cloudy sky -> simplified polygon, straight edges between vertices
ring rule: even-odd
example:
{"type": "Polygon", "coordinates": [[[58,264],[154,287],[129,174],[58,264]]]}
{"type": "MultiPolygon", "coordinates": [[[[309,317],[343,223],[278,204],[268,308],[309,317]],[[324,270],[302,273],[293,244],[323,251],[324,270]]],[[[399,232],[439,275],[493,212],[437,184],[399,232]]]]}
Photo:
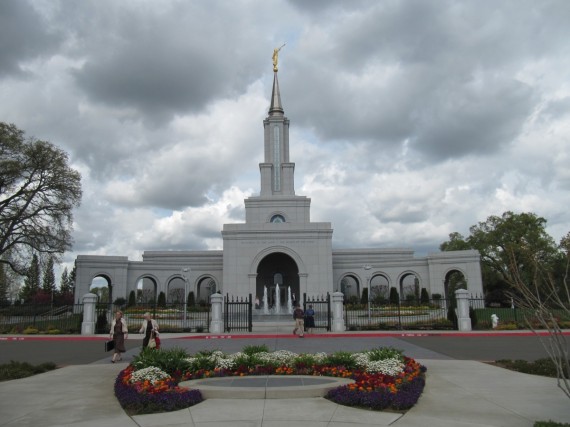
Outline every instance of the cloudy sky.
{"type": "Polygon", "coordinates": [[[74,250],[64,256],[69,266],[78,254],[126,255],[139,261],[144,250],[222,249],[221,225],[245,220],[243,199],[259,192],[259,167],[263,154],[263,119],[267,114],[273,74],[271,58],[273,48],[287,42],[280,55],[279,81],[285,113],[291,122],[290,151],[296,166],[296,194],[312,197],[312,221],[332,221],[334,247],[409,247],[420,255],[434,251],[454,230],[468,236],[470,226],[505,211],[532,212],[547,218],[549,233],[558,241],[570,228],[570,1],[464,1],[301,1],[270,1],[0,0],[0,121],[13,123],[32,137],[47,140],[68,151],[73,166],[81,172],[84,195],[81,207],[75,213],[74,250]]]}

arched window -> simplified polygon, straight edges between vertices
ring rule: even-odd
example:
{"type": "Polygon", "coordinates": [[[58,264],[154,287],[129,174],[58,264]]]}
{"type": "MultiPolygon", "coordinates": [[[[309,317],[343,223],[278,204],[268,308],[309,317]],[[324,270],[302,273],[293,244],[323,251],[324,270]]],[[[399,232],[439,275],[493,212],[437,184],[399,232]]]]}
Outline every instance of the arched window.
{"type": "Polygon", "coordinates": [[[278,214],[273,216],[272,217],[270,221],[272,223],[283,223],[285,222],[285,218],[281,215],[278,214]]]}

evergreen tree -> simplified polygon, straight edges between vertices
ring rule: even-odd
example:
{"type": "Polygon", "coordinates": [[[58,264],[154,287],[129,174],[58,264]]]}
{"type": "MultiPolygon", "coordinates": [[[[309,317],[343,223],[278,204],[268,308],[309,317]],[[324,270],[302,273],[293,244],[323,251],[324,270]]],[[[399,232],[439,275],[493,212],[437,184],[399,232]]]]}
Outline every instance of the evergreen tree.
{"type": "Polygon", "coordinates": [[[63,271],[61,276],[60,283],[59,297],[58,299],[61,304],[68,305],[73,304],[74,301],[73,288],[70,282],[70,277],[66,266],[63,271]]]}
{"type": "Polygon", "coordinates": [[[158,300],[157,305],[164,308],[166,305],[166,298],[165,293],[161,291],[158,297],[158,300]]]}
{"type": "Polygon", "coordinates": [[[26,275],[23,286],[20,293],[20,299],[22,299],[26,302],[30,302],[40,289],[40,269],[38,256],[34,254],[30,265],[27,270],[26,275]]]}
{"type": "Polygon", "coordinates": [[[129,295],[128,303],[128,307],[134,307],[136,304],[136,295],[134,290],[131,290],[130,294],[129,295]]]}
{"type": "Polygon", "coordinates": [[[360,303],[363,304],[367,304],[368,302],[368,288],[364,288],[362,291],[361,299],[360,303]]]}
{"type": "Polygon", "coordinates": [[[45,268],[43,274],[42,285],[42,289],[44,293],[52,295],[56,289],[55,281],[54,266],[54,261],[52,257],[49,257],[45,268]]]}
{"type": "Polygon", "coordinates": [[[195,295],[193,291],[190,291],[188,295],[187,302],[187,306],[190,307],[194,307],[196,303],[195,300],[195,295]]]}
{"type": "Polygon", "coordinates": [[[426,288],[422,288],[421,291],[420,301],[422,305],[426,305],[429,304],[429,295],[426,288]]]}
{"type": "Polygon", "coordinates": [[[395,286],[390,288],[390,293],[389,298],[390,304],[398,305],[399,303],[399,294],[395,286]]]}

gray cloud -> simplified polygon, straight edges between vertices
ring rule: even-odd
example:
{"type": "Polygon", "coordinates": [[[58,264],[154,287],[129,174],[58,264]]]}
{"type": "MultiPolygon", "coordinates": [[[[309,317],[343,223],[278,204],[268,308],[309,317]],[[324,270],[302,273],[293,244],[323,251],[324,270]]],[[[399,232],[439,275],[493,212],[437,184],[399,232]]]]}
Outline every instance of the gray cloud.
{"type": "Polygon", "coordinates": [[[49,29],[39,13],[27,2],[16,0],[5,0],[0,3],[0,75],[25,76],[29,73],[24,67],[25,63],[39,57],[48,56],[56,50],[62,39],[61,35],[49,29]]]}
{"type": "Polygon", "coordinates": [[[414,247],[419,251],[435,250],[452,230],[467,234],[469,226],[504,211],[532,211],[549,219],[559,236],[568,231],[570,220],[561,201],[569,197],[568,95],[567,72],[570,67],[570,1],[556,1],[349,1],[201,2],[163,1],[32,2],[23,0],[0,2],[0,37],[0,117],[23,128],[28,135],[51,141],[68,150],[84,179],[84,202],[76,213],[75,252],[138,256],[145,250],[221,248],[221,225],[244,220],[243,198],[259,189],[259,164],[263,156],[263,126],[272,85],[271,50],[287,41],[280,57],[279,79],[285,112],[291,121],[291,160],[296,163],[296,194],[312,197],[312,220],[332,222],[335,247],[414,247]]]}

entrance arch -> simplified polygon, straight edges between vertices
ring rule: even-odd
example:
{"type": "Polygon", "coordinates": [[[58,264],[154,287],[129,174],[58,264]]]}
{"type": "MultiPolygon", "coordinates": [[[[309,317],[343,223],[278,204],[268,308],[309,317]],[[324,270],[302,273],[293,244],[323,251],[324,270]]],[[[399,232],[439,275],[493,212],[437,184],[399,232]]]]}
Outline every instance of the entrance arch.
{"type": "Polygon", "coordinates": [[[255,297],[261,299],[264,293],[264,287],[267,287],[268,301],[269,307],[273,307],[275,303],[275,295],[276,285],[279,285],[279,297],[282,305],[286,304],[288,297],[287,289],[290,287],[293,301],[300,301],[300,291],[299,268],[296,262],[290,255],[280,252],[274,252],[265,256],[259,263],[257,268],[256,285],[256,293],[255,297]]]}
{"type": "Polygon", "coordinates": [[[347,274],[341,279],[340,284],[340,290],[344,295],[345,301],[357,303],[360,301],[360,297],[361,285],[359,280],[357,276],[351,274],[347,274]]]}
{"type": "Polygon", "coordinates": [[[92,280],[88,291],[98,296],[98,303],[111,303],[113,300],[112,283],[111,279],[108,275],[104,274],[99,274],[94,276],[92,280]]]}
{"type": "Polygon", "coordinates": [[[157,280],[153,277],[149,275],[144,275],[137,280],[137,294],[136,299],[138,303],[147,304],[156,304],[157,300],[158,286],[157,280]]]}
{"type": "Polygon", "coordinates": [[[414,272],[407,272],[402,274],[399,280],[400,301],[410,301],[419,300],[420,294],[420,277],[414,272]]]}
{"type": "Polygon", "coordinates": [[[444,283],[445,299],[455,298],[455,291],[459,289],[467,289],[467,281],[465,276],[463,272],[457,269],[452,269],[446,273],[444,283]]]}

